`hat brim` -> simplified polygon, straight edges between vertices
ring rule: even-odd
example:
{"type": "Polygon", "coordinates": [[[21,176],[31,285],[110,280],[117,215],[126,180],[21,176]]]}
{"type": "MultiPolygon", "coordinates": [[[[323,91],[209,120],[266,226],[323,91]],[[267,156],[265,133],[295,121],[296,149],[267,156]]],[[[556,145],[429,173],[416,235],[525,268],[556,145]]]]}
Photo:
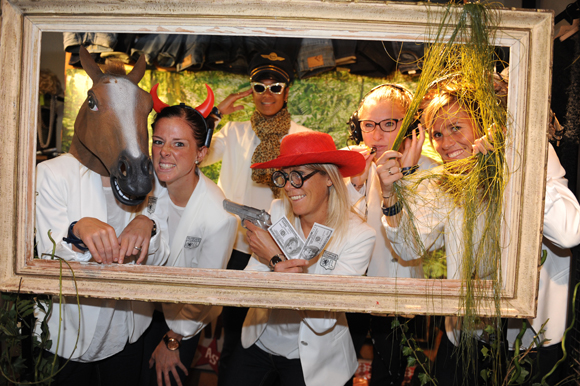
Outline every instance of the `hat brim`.
{"type": "Polygon", "coordinates": [[[337,166],[340,172],[343,177],[349,177],[357,175],[364,171],[366,163],[364,157],[358,152],[346,150],[331,151],[295,154],[295,155],[282,156],[270,161],[251,165],[252,170],[253,169],[283,168],[287,167],[311,164],[333,164],[337,166]]]}
{"type": "Polygon", "coordinates": [[[267,69],[264,69],[257,72],[251,77],[251,81],[259,81],[265,79],[273,79],[279,82],[281,82],[287,84],[291,83],[292,79],[291,78],[287,78],[281,74],[275,71],[267,69]]]}

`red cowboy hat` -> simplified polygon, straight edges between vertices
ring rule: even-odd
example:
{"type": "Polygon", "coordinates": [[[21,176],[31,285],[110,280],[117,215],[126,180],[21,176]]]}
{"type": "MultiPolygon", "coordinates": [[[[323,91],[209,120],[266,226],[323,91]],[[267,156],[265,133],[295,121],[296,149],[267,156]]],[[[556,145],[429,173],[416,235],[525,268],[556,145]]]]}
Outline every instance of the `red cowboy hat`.
{"type": "Polygon", "coordinates": [[[337,150],[333,140],[329,134],[312,131],[307,131],[287,135],[282,139],[280,147],[280,154],[276,159],[266,162],[253,164],[251,168],[259,169],[276,168],[280,168],[310,164],[333,164],[337,166],[343,177],[349,177],[362,173],[365,167],[365,158],[359,153],[354,151],[342,150],[337,150]]]}

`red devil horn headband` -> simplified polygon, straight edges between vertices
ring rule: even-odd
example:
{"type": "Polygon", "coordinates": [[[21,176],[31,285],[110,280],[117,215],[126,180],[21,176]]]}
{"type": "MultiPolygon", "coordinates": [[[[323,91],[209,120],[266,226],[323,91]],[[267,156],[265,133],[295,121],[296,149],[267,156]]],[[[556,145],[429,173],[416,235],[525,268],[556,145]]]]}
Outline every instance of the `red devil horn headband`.
{"type": "MultiPolygon", "coordinates": [[[[205,87],[206,86],[208,93],[206,100],[202,104],[195,108],[204,118],[208,117],[214,105],[214,95],[212,90],[206,83],[205,87]]],[[[155,84],[151,89],[150,93],[153,99],[154,105],[154,109],[158,114],[165,108],[170,106],[160,100],[157,94],[157,89],[160,84],[155,84]]]]}

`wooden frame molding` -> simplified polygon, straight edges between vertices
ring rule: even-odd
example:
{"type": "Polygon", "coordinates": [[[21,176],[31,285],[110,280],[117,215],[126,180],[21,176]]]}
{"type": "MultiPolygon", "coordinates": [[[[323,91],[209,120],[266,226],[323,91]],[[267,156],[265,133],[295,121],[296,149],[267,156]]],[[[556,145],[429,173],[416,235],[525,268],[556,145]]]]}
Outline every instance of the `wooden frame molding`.
{"type": "MultiPolygon", "coordinates": [[[[413,314],[461,314],[460,301],[461,283],[453,280],[434,280],[327,276],[141,266],[106,266],[72,263],[77,285],[76,289],[67,265],[63,263],[62,280],[58,262],[33,260],[35,180],[34,176],[40,45],[43,32],[65,32],[69,31],[204,34],[337,38],[367,40],[426,41],[425,30],[436,21],[441,8],[436,5],[395,3],[368,0],[350,1],[291,0],[281,1],[196,0],[151,1],[133,0],[105,0],[97,2],[66,0],[1,0],[2,10],[0,44],[0,78],[3,82],[0,104],[3,112],[0,116],[0,193],[3,203],[0,220],[0,290],[58,294],[61,282],[63,294],[72,295],[77,290],[82,296],[259,307],[413,314]]],[[[513,10],[501,10],[501,21],[495,44],[510,47],[510,92],[508,104],[512,120],[509,129],[513,144],[508,153],[509,167],[512,172],[505,199],[504,230],[504,281],[501,305],[502,317],[526,317],[535,315],[538,282],[545,184],[545,166],[547,159],[547,129],[551,72],[553,17],[552,12],[513,10]]],[[[484,301],[479,312],[484,316],[495,313],[493,301],[484,301]]]]}

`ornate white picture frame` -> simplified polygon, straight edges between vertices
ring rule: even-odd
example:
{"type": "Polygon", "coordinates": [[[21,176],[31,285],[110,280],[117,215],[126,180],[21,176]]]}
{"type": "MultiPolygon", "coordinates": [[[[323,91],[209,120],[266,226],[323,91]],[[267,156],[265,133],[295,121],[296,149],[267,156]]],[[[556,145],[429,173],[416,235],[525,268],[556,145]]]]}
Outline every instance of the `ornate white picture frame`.
{"type": "MultiPolygon", "coordinates": [[[[331,38],[368,40],[427,41],[426,28],[436,22],[441,7],[377,1],[337,1],[301,0],[271,1],[198,0],[194,2],[183,0],[73,2],[68,0],[2,0],[2,13],[0,59],[0,78],[2,82],[0,125],[0,193],[3,209],[0,213],[0,290],[57,294],[62,283],[62,294],[73,295],[77,289],[81,296],[260,307],[414,314],[460,314],[461,283],[453,280],[437,280],[328,276],[142,266],[104,266],[73,263],[76,289],[69,269],[63,264],[62,275],[58,262],[33,260],[36,131],[40,45],[43,32],[89,31],[102,32],[178,33],[331,38]]],[[[506,237],[504,284],[501,299],[501,314],[506,317],[522,317],[535,315],[538,281],[547,152],[547,129],[551,72],[553,13],[502,9],[496,44],[510,48],[510,88],[509,105],[513,146],[508,157],[512,172],[505,200],[504,228],[506,237]]],[[[487,308],[484,302],[479,312],[487,316],[496,312],[491,300],[487,308]]]]}

